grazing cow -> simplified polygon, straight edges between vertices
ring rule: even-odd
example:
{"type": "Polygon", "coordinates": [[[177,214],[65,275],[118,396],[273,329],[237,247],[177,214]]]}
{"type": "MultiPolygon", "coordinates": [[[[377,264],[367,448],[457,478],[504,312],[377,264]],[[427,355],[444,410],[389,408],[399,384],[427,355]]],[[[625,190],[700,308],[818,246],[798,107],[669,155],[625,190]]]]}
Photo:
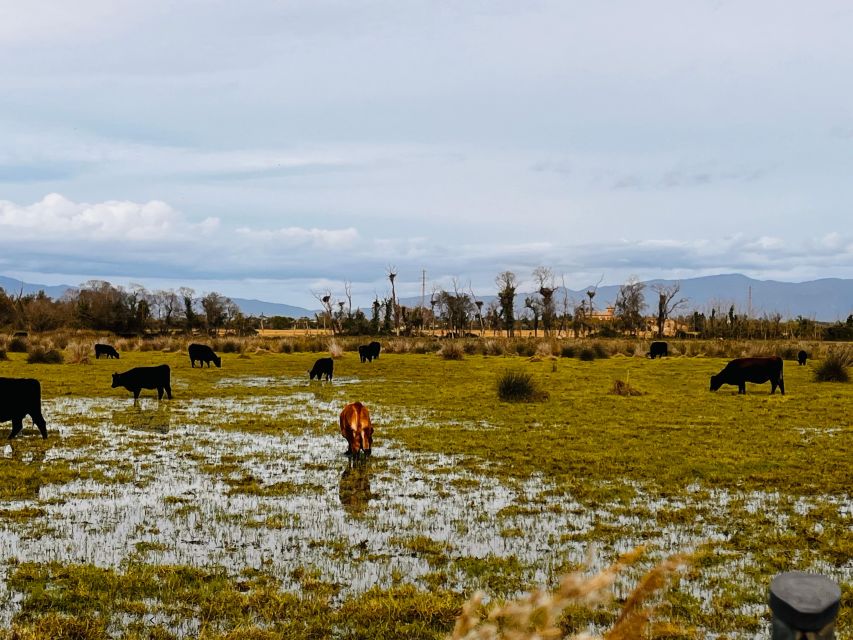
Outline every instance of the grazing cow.
{"type": "Polygon", "coordinates": [[[0,378],[0,422],[12,421],[12,430],[8,438],[13,439],[22,430],[24,416],[29,415],[39,430],[43,438],[47,438],[46,422],[41,412],[41,387],[38,380],[27,378],[0,378]]]}
{"type": "Polygon", "coordinates": [[[740,358],[730,361],[722,371],[710,378],[710,391],[716,391],[724,384],[737,385],[739,394],[746,394],[746,382],[756,383],[760,384],[771,381],[771,394],[775,393],[777,385],[784,396],[783,363],[783,358],[776,356],[762,357],[740,358]]]}
{"type": "Polygon", "coordinates": [[[221,357],[217,356],[210,346],[201,344],[194,343],[189,345],[188,350],[189,356],[191,360],[191,365],[194,369],[196,359],[202,368],[206,362],[209,369],[211,361],[215,364],[217,368],[221,368],[221,357]]]}
{"type": "Polygon", "coordinates": [[[347,456],[358,456],[362,450],[366,456],[371,456],[373,429],[370,420],[368,409],[360,401],[346,405],[340,415],[340,427],[341,435],[348,441],[347,456]]]}
{"type": "Polygon", "coordinates": [[[332,380],[334,363],[331,357],[317,359],[309,373],[310,378],[312,381],[315,377],[319,380],[322,380],[324,375],[327,380],[332,380]]]}
{"type": "Polygon", "coordinates": [[[668,343],[663,341],[656,341],[651,343],[650,347],[650,351],[648,354],[648,358],[654,359],[657,357],[668,357],[668,343]]]}
{"type": "Polygon", "coordinates": [[[102,355],[109,358],[119,359],[119,354],[113,346],[105,344],[97,343],[94,346],[95,351],[96,359],[99,359],[102,355]]]}
{"type": "Polygon", "coordinates": [[[138,400],[141,389],[157,389],[159,401],[163,398],[164,390],[171,401],[172,397],[170,382],[170,369],[168,365],[163,364],[158,366],[146,367],[137,367],[122,373],[113,373],[112,378],[112,388],[123,387],[134,393],[134,401],[138,400]]]}
{"type": "Polygon", "coordinates": [[[378,359],[380,354],[381,344],[377,341],[372,341],[367,345],[369,349],[369,353],[370,353],[373,359],[378,359]]]}
{"type": "Polygon", "coordinates": [[[805,350],[801,350],[798,352],[797,359],[800,366],[804,366],[806,364],[807,358],[807,353],[805,350]]]}

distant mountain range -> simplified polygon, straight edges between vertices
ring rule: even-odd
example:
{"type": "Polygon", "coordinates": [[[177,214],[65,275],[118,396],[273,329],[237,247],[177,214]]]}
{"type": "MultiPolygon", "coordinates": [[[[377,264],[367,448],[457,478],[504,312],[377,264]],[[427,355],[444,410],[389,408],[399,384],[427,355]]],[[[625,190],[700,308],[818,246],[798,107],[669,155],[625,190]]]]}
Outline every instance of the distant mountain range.
{"type": "MultiPolygon", "coordinates": [[[[649,308],[645,311],[651,315],[656,307],[656,298],[652,287],[656,285],[669,286],[680,282],[679,296],[689,299],[684,309],[708,312],[715,306],[725,312],[734,304],[737,313],[751,312],[752,317],[769,313],[780,313],[785,319],[800,316],[825,321],[845,320],[853,311],[853,279],[829,278],[797,283],[753,279],[740,274],[728,274],[678,280],[652,280],[646,282],[645,298],[649,308]]],[[[292,305],[250,299],[230,298],[246,315],[259,316],[312,317],[316,311],[292,305]]],[[[10,294],[43,292],[51,298],[59,298],[72,287],[65,285],[51,286],[27,283],[0,275],[0,287],[10,294]]],[[[594,307],[599,310],[613,305],[619,292],[619,285],[607,285],[598,287],[594,300],[594,307]]],[[[574,306],[587,299],[586,290],[570,290],[566,291],[574,306]]],[[[400,298],[400,304],[407,306],[418,306],[421,297],[400,298]]],[[[517,293],[516,310],[522,310],[524,298],[530,293],[517,293]]],[[[488,295],[480,298],[488,305],[496,296],[488,295]]],[[[564,293],[561,287],[554,296],[560,302],[564,293]]]]}

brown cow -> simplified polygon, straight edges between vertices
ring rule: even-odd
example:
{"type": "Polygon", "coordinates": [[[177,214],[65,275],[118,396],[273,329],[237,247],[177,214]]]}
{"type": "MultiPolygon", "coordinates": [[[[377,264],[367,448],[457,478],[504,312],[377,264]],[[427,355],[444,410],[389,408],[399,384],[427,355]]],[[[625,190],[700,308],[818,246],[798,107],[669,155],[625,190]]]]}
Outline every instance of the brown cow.
{"type": "Polygon", "coordinates": [[[340,415],[340,428],[341,434],[348,442],[347,456],[358,456],[362,450],[367,457],[371,455],[373,428],[371,424],[368,409],[360,401],[346,405],[340,415]]]}

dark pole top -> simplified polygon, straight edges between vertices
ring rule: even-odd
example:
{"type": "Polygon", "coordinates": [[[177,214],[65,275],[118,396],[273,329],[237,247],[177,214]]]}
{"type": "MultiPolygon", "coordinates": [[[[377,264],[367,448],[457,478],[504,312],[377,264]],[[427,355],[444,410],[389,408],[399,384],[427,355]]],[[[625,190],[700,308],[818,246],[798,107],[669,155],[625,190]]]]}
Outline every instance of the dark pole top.
{"type": "Polygon", "coordinates": [[[793,629],[803,631],[818,631],[834,620],[839,611],[841,591],[839,585],[823,575],[795,571],[778,574],[771,582],[769,604],[774,616],[793,629]]]}

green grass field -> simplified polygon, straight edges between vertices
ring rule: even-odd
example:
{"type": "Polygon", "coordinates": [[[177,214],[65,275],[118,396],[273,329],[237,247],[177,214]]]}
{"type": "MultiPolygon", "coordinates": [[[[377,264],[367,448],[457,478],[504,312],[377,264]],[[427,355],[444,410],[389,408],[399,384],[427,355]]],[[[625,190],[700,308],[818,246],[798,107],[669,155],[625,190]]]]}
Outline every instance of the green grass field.
{"type": "Polygon", "coordinates": [[[27,418],[24,433],[0,454],[0,629],[0,638],[444,638],[465,599],[479,588],[495,599],[511,598],[577,569],[597,571],[631,548],[646,546],[644,558],[618,579],[611,605],[567,610],[561,624],[566,633],[605,630],[642,573],[673,553],[691,553],[691,563],[660,595],[656,618],[670,623],[656,637],[768,638],[767,585],[774,574],[791,569],[817,570],[841,582],[843,595],[838,637],[853,639],[853,384],[814,383],[811,367],[785,362],[786,395],[769,395],[769,385],[749,385],[745,397],[728,385],[711,394],[708,379],[727,359],[687,356],[656,360],[618,355],[592,361],[472,355],[453,361],[430,354],[386,354],[366,365],[351,351],[336,360],[333,383],[308,382],[307,371],[319,353],[223,355],[222,369],[191,369],[185,353],[135,352],[89,364],[27,365],[25,354],[12,353],[0,366],[0,376],[39,378],[50,437],[43,442],[27,418]],[[344,403],[357,400],[369,406],[375,425],[374,456],[365,463],[350,465],[335,421],[344,403]],[[171,365],[174,400],[158,402],[149,390],[135,407],[130,392],[110,388],[110,373],[161,362],[171,365]],[[534,403],[503,403],[496,396],[497,377],[506,370],[528,372],[549,397],[534,403]],[[611,395],[615,380],[625,380],[642,395],[611,395]]]}

